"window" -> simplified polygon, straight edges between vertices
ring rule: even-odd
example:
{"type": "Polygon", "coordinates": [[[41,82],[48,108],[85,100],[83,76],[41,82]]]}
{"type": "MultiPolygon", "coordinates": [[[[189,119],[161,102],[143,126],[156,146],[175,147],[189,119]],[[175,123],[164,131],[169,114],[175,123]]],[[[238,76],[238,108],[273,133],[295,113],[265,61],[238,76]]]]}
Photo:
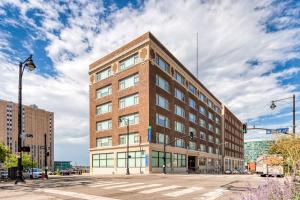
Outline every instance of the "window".
{"type": "Polygon", "coordinates": [[[221,133],[220,129],[217,127],[214,129],[216,130],[216,134],[220,135],[221,133]]]}
{"type": "Polygon", "coordinates": [[[204,132],[200,131],[200,139],[205,140],[206,140],[206,134],[204,132]]]}
{"type": "Polygon", "coordinates": [[[208,149],[208,153],[213,153],[213,147],[209,146],[208,149]]]}
{"type": "Polygon", "coordinates": [[[120,123],[119,125],[120,127],[127,126],[127,121],[129,124],[130,125],[138,124],[139,122],[139,113],[133,113],[135,114],[131,114],[120,117],[120,123]]]}
{"type": "Polygon", "coordinates": [[[176,138],[175,145],[176,147],[180,147],[184,148],[184,140],[182,139],[176,138]]]}
{"type": "Polygon", "coordinates": [[[107,68],[101,71],[96,74],[96,80],[99,81],[103,80],[111,76],[111,67],[110,67],[108,68],[107,68]]]}
{"type": "Polygon", "coordinates": [[[216,144],[220,144],[220,142],[219,138],[215,138],[215,142],[216,144]]]}
{"type": "Polygon", "coordinates": [[[167,73],[170,73],[170,67],[168,63],[158,55],[157,54],[156,61],[156,62],[160,69],[161,69],[167,73]]]}
{"type": "Polygon", "coordinates": [[[183,101],[185,101],[185,96],[183,92],[176,88],[175,89],[175,97],[180,100],[183,101]]]}
{"type": "Polygon", "coordinates": [[[189,121],[195,123],[196,125],[196,115],[192,114],[194,113],[189,113],[189,121]]]}
{"type": "MultiPolygon", "coordinates": [[[[139,142],[139,134],[137,133],[129,133],[129,143],[130,145],[134,144],[138,144],[139,142]]],[[[127,143],[127,134],[123,134],[119,136],[119,144],[122,145],[128,144],[127,143]]]]}
{"type": "Polygon", "coordinates": [[[156,142],[159,144],[164,144],[164,138],[166,135],[166,144],[170,143],[169,142],[169,136],[162,133],[157,133],[156,138],[156,142]]]}
{"type": "Polygon", "coordinates": [[[202,106],[199,107],[199,112],[203,115],[205,116],[206,114],[205,108],[202,106]]]}
{"type": "Polygon", "coordinates": [[[196,107],[196,103],[193,99],[189,98],[189,106],[194,109],[196,110],[197,108],[196,107]]]}
{"type": "MultiPolygon", "coordinates": [[[[164,152],[152,151],[152,167],[163,167],[164,163],[164,152]]],[[[171,154],[167,152],[166,153],[166,167],[171,167],[171,154]]]]}
{"type": "Polygon", "coordinates": [[[208,100],[208,106],[213,109],[213,104],[211,100],[208,100]]]}
{"type": "Polygon", "coordinates": [[[113,86],[109,85],[107,86],[106,86],[97,90],[96,93],[97,98],[102,98],[102,97],[110,95],[112,92],[112,87],[113,86]]]}
{"type": "Polygon", "coordinates": [[[112,120],[110,119],[111,120],[107,120],[101,121],[96,123],[96,131],[101,131],[110,130],[112,127],[112,120]]]}
{"type": "Polygon", "coordinates": [[[189,141],[189,149],[194,150],[196,150],[196,143],[191,141],[189,141]]]}
{"type": "Polygon", "coordinates": [[[209,123],[208,126],[208,130],[214,132],[214,126],[213,128],[212,124],[209,123]]]}
{"type": "Polygon", "coordinates": [[[188,86],[189,91],[195,95],[197,94],[197,90],[195,86],[193,86],[190,82],[188,86]]]}
{"type": "Polygon", "coordinates": [[[111,112],[112,110],[112,103],[110,102],[100,105],[99,104],[96,108],[96,115],[98,115],[111,112]]]}
{"type": "Polygon", "coordinates": [[[200,126],[204,128],[206,128],[206,121],[200,118],[200,126]]]}
{"type": "Polygon", "coordinates": [[[186,84],[185,83],[185,80],[183,76],[177,72],[175,72],[175,80],[182,85],[186,84]]]}
{"type": "Polygon", "coordinates": [[[175,131],[177,131],[183,133],[185,132],[185,128],[184,124],[179,122],[175,121],[175,131]]]}
{"type": "Polygon", "coordinates": [[[175,109],[174,110],[175,114],[184,118],[185,118],[185,110],[181,107],[177,105],[175,105],[175,109]]]}
{"type": "Polygon", "coordinates": [[[169,110],[169,101],[165,98],[157,94],[156,95],[156,105],[163,108],[167,110],[169,110]]]}
{"type": "Polygon", "coordinates": [[[199,95],[199,99],[203,102],[205,102],[206,98],[204,94],[200,93],[199,95]]]}
{"type": "MultiPolygon", "coordinates": [[[[135,152],[129,152],[129,157],[130,155],[129,162],[129,167],[133,168],[144,167],[145,167],[145,152],[143,151],[137,151],[135,152]]],[[[127,157],[127,153],[125,152],[120,152],[118,153],[117,154],[117,167],[120,168],[124,168],[126,167],[127,157]]]]}
{"type": "Polygon", "coordinates": [[[193,137],[197,137],[196,134],[196,129],[192,127],[189,127],[189,135],[192,131],[193,134],[193,137]]]}
{"type": "Polygon", "coordinates": [[[176,154],[175,152],[173,162],[173,167],[186,167],[186,155],[182,154],[176,154]]]}
{"type": "Polygon", "coordinates": [[[215,119],[216,123],[219,124],[220,124],[220,118],[216,116],[215,119]]]}
{"type": "Polygon", "coordinates": [[[210,112],[208,112],[208,118],[211,120],[213,120],[213,114],[210,112]]]}
{"type": "Polygon", "coordinates": [[[119,100],[119,107],[120,109],[135,105],[139,103],[139,94],[137,93],[135,94],[124,97],[120,99],[119,100]]]}
{"type": "Polygon", "coordinates": [[[96,141],[96,147],[108,147],[112,146],[112,137],[103,137],[101,138],[97,138],[96,141]]]}
{"type": "Polygon", "coordinates": [[[167,117],[160,114],[156,114],[156,124],[161,126],[169,128],[170,127],[169,120],[167,117]]]}
{"type": "Polygon", "coordinates": [[[206,152],[206,146],[204,144],[200,144],[200,151],[205,152],[206,152]]]}
{"type": "Polygon", "coordinates": [[[199,165],[202,166],[206,166],[206,158],[204,157],[200,157],[199,160],[199,165]]]}
{"type": "Polygon", "coordinates": [[[156,75],[156,85],[162,89],[168,92],[170,91],[169,87],[170,88],[168,81],[165,80],[165,79],[158,75],[156,75]]]}
{"type": "Polygon", "coordinates": [[[113,167],[113,153],[105,153],[103,154],[93,154],[92,157],[92,166],[95,167],[113,167]]]}
{"type": "Polygon", "coordinates": [[[119,71],[122,71],[127,69],[135,65],[138,61],[138,55],[136,54],[132,56],[131,56],[120,62],[119,69],[119,71]]]}
{"type": "Polygon", "coordinates": [[[212,143],[214,143],[214,137],[211,135],[208,136],[208,141],[212,143]]]}
{"type": "Polygon", "coordinates": [[[133,74],[135,75],[131,75],[119,81],[119,89],[121,90],[126,89],[130,87],[132,87],[138,84],[139,80],[139,74],[133,74]]]}

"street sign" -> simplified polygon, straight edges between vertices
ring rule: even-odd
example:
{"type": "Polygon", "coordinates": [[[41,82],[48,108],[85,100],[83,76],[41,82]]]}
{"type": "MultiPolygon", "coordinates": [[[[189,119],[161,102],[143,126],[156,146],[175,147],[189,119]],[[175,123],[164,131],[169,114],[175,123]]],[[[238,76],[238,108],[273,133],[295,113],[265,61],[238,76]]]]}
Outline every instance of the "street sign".
{"type": "Polygon", "coordinates": [[[277,134],[278,133],[288,133],[289,129],[290,128],[279,128],[275,130],[277,134]]]}

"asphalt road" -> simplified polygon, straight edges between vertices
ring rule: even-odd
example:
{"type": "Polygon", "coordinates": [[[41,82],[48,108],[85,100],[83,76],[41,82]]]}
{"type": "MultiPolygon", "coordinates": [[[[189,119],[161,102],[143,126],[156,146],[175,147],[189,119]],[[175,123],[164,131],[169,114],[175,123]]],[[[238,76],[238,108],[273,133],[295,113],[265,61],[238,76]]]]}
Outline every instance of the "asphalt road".
{"type": "Polygon", "coordinates": [[[122,176],[118,175],[110,176],[100,176],[96,177],[86,176],[53,176],[46,180],[28,180],[26,184],[17,186],[12,183],[0,183],[0,199],[5,199],[10,200],[14,199],[31,200],[44,200],[48,199],[63,200],[69,199],[100,200],[137,200],[141,199],[146,200],[172,200],[176,199],[203,200],[219,200],[240,199],[241,192],[245,191],[248,186],[256,187],[266,179],[255,175],[168,175],[156,174],[158,175],[122,176]]]}

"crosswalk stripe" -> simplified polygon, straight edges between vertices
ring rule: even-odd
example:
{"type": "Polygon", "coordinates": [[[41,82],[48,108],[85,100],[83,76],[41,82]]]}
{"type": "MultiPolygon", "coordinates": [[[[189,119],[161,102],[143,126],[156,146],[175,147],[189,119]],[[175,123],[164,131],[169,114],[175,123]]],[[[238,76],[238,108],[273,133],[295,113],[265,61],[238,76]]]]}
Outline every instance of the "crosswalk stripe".
{"type": "Polygon", "coordinates": [[[66,196],[74,198],[78,198],[86,200],[117,200],[119,199],[110,198],[101,196],[91,195],[81,193],[65,191],[52,189],[39,189],[38,192],[43,192],[58,195],[66,196]]]}
{"type": "Polygon", "coordinates": [[[178,188],[182,186],[172,185],[170,186],[163,187],[151,189],[149,190],[145,190],[138,193],[147,194],[158,192],[167,190],[172,189],[178,188]]]}
{"type": "Polygon", "coordinates": [[[132,186],[141,185],[145,183],[130,183],[128,184],[116,185],[102,188],[105,189],[112,189],[125,187],[132,186]]]}
{"type": "Polygon", "coordinates": [[[93,188],[94,187],[101,187],[105,186],[118,185],[127,183],[129,182],[116,182],[114,183],[108,183],[98,184],[88,186],[93,188]]]}
{"type": "Polygon", "coordinates": [[[132,191],[141,189],[153,187],[159,186],[162,184],[151,184],[149,185],[145,185],[134,187],[129,188],[121,189],[121,191],[132,191]]]}
{"type": "Polygon", "coordinates": [[[190,193],[201,190],[202,189],[204,188],[198,187],[191,187],[186,189],[185,189],[169,193],[163,195],[173,197],[183,196],[182,195],[190,193]]]}
{"type": "Polygon", "coordinates": [[[205,193],[201,196],[200,200],[214,200],[221,196],[226,192],[228,192],[228,190],[222,189],[216,189],[216,190],[206,193],[205,193]]]}

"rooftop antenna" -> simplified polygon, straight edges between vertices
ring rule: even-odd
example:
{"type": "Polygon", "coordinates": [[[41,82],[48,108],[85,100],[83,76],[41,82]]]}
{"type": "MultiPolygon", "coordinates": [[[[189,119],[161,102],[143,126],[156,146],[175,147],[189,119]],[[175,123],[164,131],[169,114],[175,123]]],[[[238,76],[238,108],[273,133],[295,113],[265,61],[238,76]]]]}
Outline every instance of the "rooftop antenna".
{"type": "Polygon", "coordinates": [[[196,49],[196,63],[197,61],[196,66],[197,67],[196,70],[197,70],[196,75],[197,80],[198,78],[198,74],[199,70],[198,65],[198,31],[196,34],[196,44],[197,42],[196,49]]]}

